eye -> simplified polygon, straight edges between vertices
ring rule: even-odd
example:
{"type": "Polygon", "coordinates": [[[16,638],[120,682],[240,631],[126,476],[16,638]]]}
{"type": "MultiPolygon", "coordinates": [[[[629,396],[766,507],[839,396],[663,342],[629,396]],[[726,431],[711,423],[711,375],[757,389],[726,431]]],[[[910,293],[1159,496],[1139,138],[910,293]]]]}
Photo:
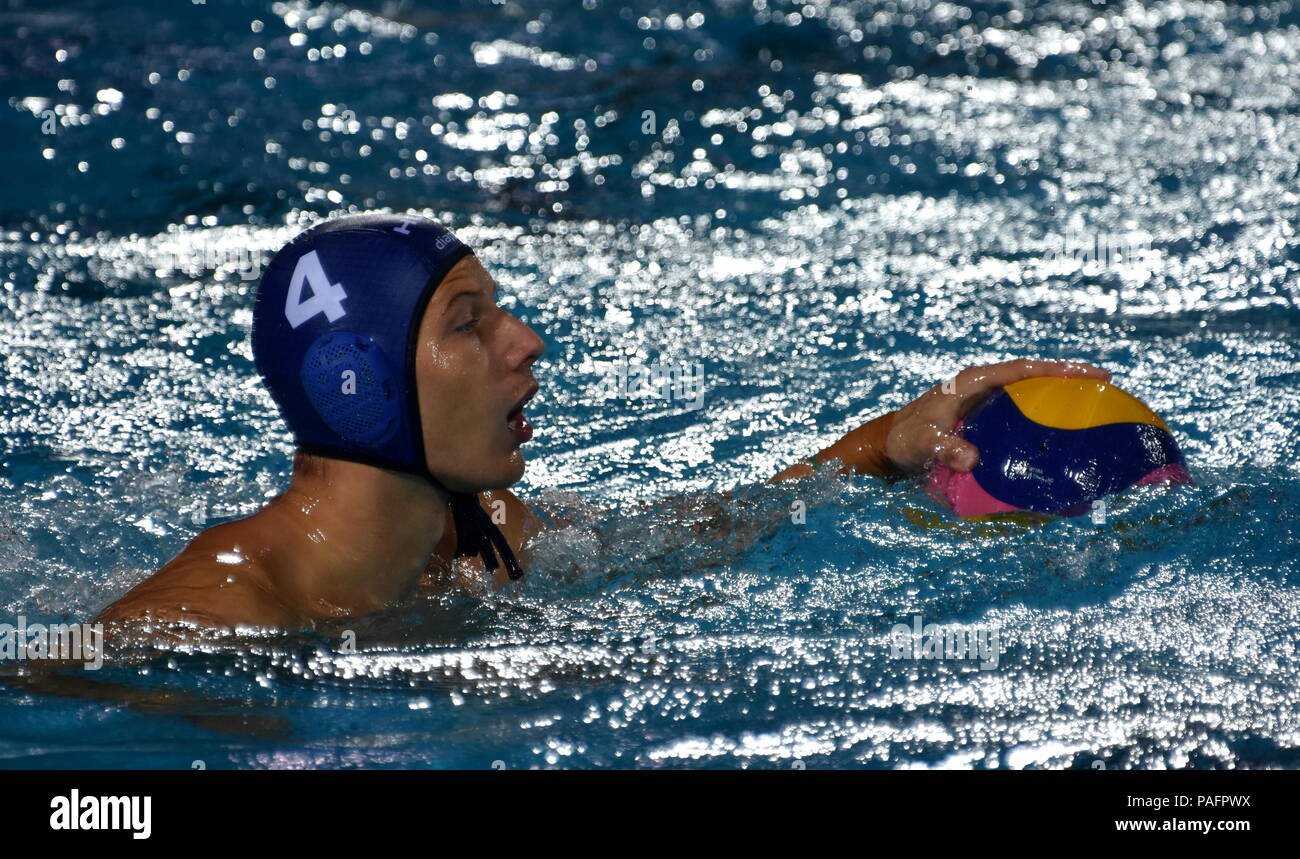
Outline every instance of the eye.
{"type": "Polygon", "coordinates": [[[457,331],[468,333],[476,326],[479,321],[477,317],[462,325],[456,328],[457,331]]]}

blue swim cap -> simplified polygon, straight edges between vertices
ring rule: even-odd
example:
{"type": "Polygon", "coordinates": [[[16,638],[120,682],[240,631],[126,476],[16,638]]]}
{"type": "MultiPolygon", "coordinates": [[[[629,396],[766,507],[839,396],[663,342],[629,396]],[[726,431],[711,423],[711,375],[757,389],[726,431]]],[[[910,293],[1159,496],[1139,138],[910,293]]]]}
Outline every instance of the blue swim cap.
{"type": "Polygon", "coordinates": [[[256,366],[301,449],[311,453],[416,474],[449,493],[458,537],[458,555],[481,554],[489,572],[499,566],[491,550],[495,545],[514,579],[523,573],[503,536],[472,494],[449,492],[427,469],[416,382],[415,361],[421,319],[433,293],[454,265],[473,251],[445,227],[425,217],[368,213],[331,219],[304,231],[275,254],[263,274],[253,309],[252,345],[256,366]]]}

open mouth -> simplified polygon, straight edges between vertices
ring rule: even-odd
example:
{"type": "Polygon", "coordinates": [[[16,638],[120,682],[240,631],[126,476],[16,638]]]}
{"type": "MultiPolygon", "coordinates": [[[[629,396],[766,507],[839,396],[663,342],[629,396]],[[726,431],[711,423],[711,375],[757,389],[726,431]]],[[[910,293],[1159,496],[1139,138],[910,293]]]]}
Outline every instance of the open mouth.
{"type": "Polygon", "coordinates": [[[515,405],[506,418],[507,428],[521,440],[526,441],[532,437],[533,428],[523,413],[523,408],[536,394],[539,388],[535,383],[529,390],[515,405]]]}

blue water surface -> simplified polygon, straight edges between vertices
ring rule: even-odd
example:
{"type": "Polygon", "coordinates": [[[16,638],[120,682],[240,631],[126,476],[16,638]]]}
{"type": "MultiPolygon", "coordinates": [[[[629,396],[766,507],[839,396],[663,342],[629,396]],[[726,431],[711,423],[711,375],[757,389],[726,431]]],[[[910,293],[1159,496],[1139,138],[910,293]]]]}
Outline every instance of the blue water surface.
{"type": "Polygon", "coordinates": [[[287,485],[292,442],[253,368],[248,336],[257,271],[268,255],[317,217],[357,210],[419,211],[443,219],[476,249],[501,286],[502,303],[546,337],[523,498],[572,522],[537,539],[528,581],[500,592],[434,596],[309,635],[250,639],[79,673],[59,690],[0,687],[0,767],[424,767],[1273,768],[1299,765],[1300,492],[1297,488],[1300,12],[1289,2],[1242,4],[1167,2],[617,2],[68,2],[10,1],[0,13],[0,164],[0,621],[84,621],[160,566],[206,525],[248,515],[287,485]],[[1165,418],[1189,460],[1195,488],[1144,487],[1110,499],[1101,515],[1032,524],[954,522],[915,484],[820,474],[767,488],[765,478],[967,366],[1025,356],[1089,359],[1165,418]],[[700,367],[701,400],[607,396],[603,380],[617,366],[700,367]],[[897,653],[895,624],[998,637],[997,658],[911,659],[897,653]]]}

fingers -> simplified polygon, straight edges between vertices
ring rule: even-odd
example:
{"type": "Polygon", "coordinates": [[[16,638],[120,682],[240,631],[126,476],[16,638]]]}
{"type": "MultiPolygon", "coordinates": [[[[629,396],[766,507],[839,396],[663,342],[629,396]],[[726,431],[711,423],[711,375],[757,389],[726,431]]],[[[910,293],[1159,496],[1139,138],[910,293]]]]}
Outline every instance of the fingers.
{"type": "Polygon", "coordinates": [[[1032,359],[1023,359],[1026,365],[1026,373],[1019,378],[1028,378],[1036,376],[1052,376],[1093,378],[1103,381],[1109,381],[1112,376],[1111,372],[1082,361],[1044,361],[1032,359]]]}
{"type": "Polygon", "coordinates": [[[970,369],[976,370],[976,376],[993,383],[988,387],[1001,387],[1025,378],[1033,378],[1037,376],[1060,376],[1080,378],[1095,378],[1105,382],[1110,382],[1110,370],[1105,370],[1082,361],[1046,361],[1032,357],[1021,357],[1021,359],[970,369]]]}
{"type": "MultiPolygon", "coordinates": [[[[1039,359],[1017,359],[997,364],[969,368],[959,373],[955,380],[954,419],[964,415],[991,391],[1024,379],[1045,376],[1096,379],[1100,381],[1110,381],[1112,373],[1082,361],[1047,361],[1039,359]]],[[[938,431],[933,447],[937,460],[955,471],[968,472],[978,464],[979,453],[976,447],[955,434],[938,431]]]]}
{"type": "Polygon", "coordinates": [[[994,390],[1024,379],[1046,376],[1095,379],[1107,383],[1111,378],[1110,372],[1082,361],[1057,361],[1023,358],[999,363],[968,368],[935,387],[900,412],[905,418],[905,423],[896,422],[896,428],[907,426],[896,445],[900,450],[888,452],[894,460],[908,466],[919,465],[923,456],[926,463],[939,462],[957,471],[968,472],[978,464],[980,455],[976,447],[953,432],[955,425],[994,390]]]}
{"type": "Polygon", "coordinates": [[[1006,362],[967,368],[936,388],[942,393],[956,396],[958,405],[965,405],[968,401],[979,398],[993,390],[1027,378],[1049,376],[1096,379],[1100,381],[1109,381],[1112,377],[1110,372],[1082,361],[1047,361],[1039,359],[1017,359],[1006,362]]]}

